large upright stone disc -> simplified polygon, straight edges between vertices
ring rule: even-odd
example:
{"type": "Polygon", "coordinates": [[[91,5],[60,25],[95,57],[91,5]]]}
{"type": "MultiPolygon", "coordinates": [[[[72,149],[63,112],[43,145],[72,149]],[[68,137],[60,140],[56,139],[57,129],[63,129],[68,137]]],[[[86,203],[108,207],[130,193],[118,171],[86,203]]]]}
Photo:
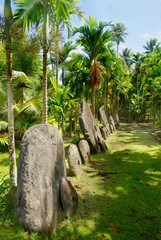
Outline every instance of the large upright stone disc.
{"type": "Polygon", "coordinates": [[[17,208],[18,218],[21,224],[26,228],[32,231],[36,231],[41,232],[46,234],[54,231],[56,227],[58,207],[60,199],[59,198],[59,187],[60,181],[62,177],[66,176],[65,158],[63,141],[61,135],[59,131],[55,126],[51,125],[40,124],[32,127],[26,132],[23,138],[21,143],[19,160],[18,167],[18,178],[17,201],[17,208]]]}
{"type": "Polygon", "coordinates": [[[107,150],[107,147],[103,139],[99,128],[95,119],[92,114],[92,113],[87,104],[84,100],[81,103],[80,108],[79,121],[82,132],[83,133],[86,140],[89,144],[91,151],[91,152],[96,153],[101,151],[102,150],[107,150]]]}

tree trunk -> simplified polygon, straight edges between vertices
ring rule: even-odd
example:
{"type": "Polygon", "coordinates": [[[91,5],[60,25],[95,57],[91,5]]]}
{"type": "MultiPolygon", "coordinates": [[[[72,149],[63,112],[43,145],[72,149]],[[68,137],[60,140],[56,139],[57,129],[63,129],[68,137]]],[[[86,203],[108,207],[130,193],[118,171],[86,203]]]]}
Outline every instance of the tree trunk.
{"type": "Polygon", "coordinates": [[[70,119],[70,137],[72,137],[72,129],[73,131],[72,126],[72,117],[68,118],[70,119]]]}
{"type": "Polygon", "coordinates": [[[54,74],[54,66],[52,61],[52,57],[51,48],[50,46],[50,53],[51,65],[53,76],[54,74]]]}
{"type": "Polygon", "coordinates": [[[119,50],[119,43],[117,41],[117,56],[118,58],[119,50]]]}
{"type": "Polygon", "coordinates": [[[14,122],[13,103],[13,99],[12,80],[12,58],[11,43],[12,45],[11,38],[11,31],[12,17],[12,13],[11,4],[10,0],[5,0],[4,8],[5,24],[5,40],[6,58],[7,84],[7,88],[8,108],[8,124],[9,144],[9,151],[10,171],[10,177],[12,180],[12,182],[13,186],[17,186],[17,171],[16,164],[15,147],[14,128],[14,122]]]}
{"type": "Polygon", "coordinates": [[[59,81],[58,77],[59,65],[59,26],[57,22],[56,25],[56,80],[57,86],[58,88],[59,81]]]}
{"type": "Polygon", "coordinates": [[[47,62],[48,44],[48,27],[49,23],[48,6],[48,1],[46,0],[44,2],[43,25],[43,101],[42,118],[42,122],[45,124],[47,124],[47,62]]]}
{"type": "Polygon", "coordinates": [[[64,76],[65,76],[64,72],[64,68],[62,68],[62,83],[63,87],[65,83],[64,80],[64,76]]]}
{"type": "Polygon", "coordinates": [[[157,122],[156,121],[156,97],[154,97],[154,114],[153,123],[157,122]]]}
{"type": "Polygon", "coordinates": [[[129,123],[131,120],[131,109],[130,100],[129,103],[129,123]]]}
{"type": "Polygon", "coordinates": [[[95,117],[98,119],[99,103],[99,88],[97,88],[96,91],[96,104],[95,117]]]}
{"type": "Polygon", "coordinates": [[[62,115],[62,134],[64,137],[64,115],[62,115]]]}
{"type": "Polygon", "coordinates": [[[107,113],[107,89],[106,82],[105,80],[104,89],[104,109],[106,115],[107,113]]]}
{"type": "Polygon", "coordinates": [[[73,131],[72,127],[73,129],[72,124],[72,111],[70,111],[69,121],[70,125],[70,137],[72,137],[72,129],[73,131]]]}
{"type": "Polygon", "coordinates": [[[116,110],[115,114],[116,118],[116,121],[119,125],[119,92],[117,92],[116,95],[116,110]]]}
{"type": "Polygon", "coordinates": [[[92,111],[94,118],[95,116],[95,87],[93,85],[92,90],[92,111]]]}
{"type": "Polygon", "coordinates": [[[112,106],[112,93],[110,96],[110,115],[112,116],[113,115],[112,106]]]}

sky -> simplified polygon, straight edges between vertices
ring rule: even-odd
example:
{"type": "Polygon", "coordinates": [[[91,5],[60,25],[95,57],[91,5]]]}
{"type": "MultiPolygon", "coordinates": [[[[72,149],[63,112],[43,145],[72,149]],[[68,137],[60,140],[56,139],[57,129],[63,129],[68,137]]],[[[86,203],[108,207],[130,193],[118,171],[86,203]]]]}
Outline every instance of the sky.
{"type": "MultiPolygon", "coordinates": [[[[112,23],[121,22],[126,26],[128,35],[125,40],[125,43],[120,43],[120,52],[126,47],[131,48],[133,52],[138,52],[136,51],[144,52],[143,45],[152,38],[157,38],[161,43],[161,0],[79,0],[79,5],[85,13],[85,17],[93,16],[95,18],[99,21],[112,21],[112,23]]],[[[0,0],[0,15],[2,15],[4,6],[4,0],[0,0]]],[[[83,21],[78,20],[74,19],[74,25],[79,26],[83,24],[83,21]]]]}

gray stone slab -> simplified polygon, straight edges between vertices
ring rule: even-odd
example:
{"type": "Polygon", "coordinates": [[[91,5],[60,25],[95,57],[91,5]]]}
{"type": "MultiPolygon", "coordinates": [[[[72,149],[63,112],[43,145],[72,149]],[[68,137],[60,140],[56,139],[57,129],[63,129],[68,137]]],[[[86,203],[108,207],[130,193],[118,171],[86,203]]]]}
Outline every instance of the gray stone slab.
{"type": "Polygon", "coordinates": [[[99,119],[103,126],[101,129],[102,137],[103,135],[104,139],[107,139],[110,134],[110,129],[108,121],[104,110],[105,109],[99,108],[99,119]]]}
{"type": "Polygon", "coordinates": [[[55,126],[51,125],[39,124],[41,125],[36,125],[30,128],[24,135],[21,143],[18,167],[18,178],[17,201],[17,212],[18,218],[21,224],[27,229],[31,231],[37,231],[46,234],[53,232],[56,228],[57,221],[58,207],[60,203],[60,198],[59,189],[60,181],[66,174],[64,147],[63,141],[61,135],[59,131],[55,126]]]}
{"type": "Polygon", "coordinates": [[[112,132],[116,131],[116,129],[114,121],[112,116],[109,116],[109,123],[111,132],[112,132]]]}
{"type": "Polygon", "coordinates": [[[102,150],[107,150],[107,147],[105,142],[104,141],[99,128],[95,119],[92,114],[92,113],[87,104],[84,100],[83,100],[80,105],[80,110],[79,119],[80,127],[84,136],[85,139],[89,144],[91,152],[96,153],[100,152],[102,150]]]}

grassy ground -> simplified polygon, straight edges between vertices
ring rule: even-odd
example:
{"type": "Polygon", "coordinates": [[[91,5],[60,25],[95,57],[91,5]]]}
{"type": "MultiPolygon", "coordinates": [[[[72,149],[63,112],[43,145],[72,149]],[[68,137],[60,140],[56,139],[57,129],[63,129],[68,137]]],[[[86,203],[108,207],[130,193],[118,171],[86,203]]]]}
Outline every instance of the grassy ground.
{"type": "MultiPolygon", "coordinates": [[[[79,240],[83,239],[94,240],[102,240],[106,239],[113,240],[157,240],[161,239],[161,147],[152,135],[147,131],[150,129],[143,126],[133,125],[127,125],[123,124],[117,133],[111,135],[107,142],[109,150],[104,153],[97,154],[92,156],[91,162],[88,166],[84,166],[82,176],[78,178],[71,178],[72,183],[75,187],[79,195],[79,206],[76,215],[68,221],[65,214],[60,213],[60,215],[57,232],[56,236],[51,236],[50,239],[61,240],[79,240]]],[[[15,220],[9,220],[0,224],[0,240],[29,239],[33,240],[40,239],[48,239],[35,233],[29,234],[22,229],[15,220]]],[[[4,174],[8,170],[7,157],[5,152],[0,155],[0,172],[4,174]]]]}

